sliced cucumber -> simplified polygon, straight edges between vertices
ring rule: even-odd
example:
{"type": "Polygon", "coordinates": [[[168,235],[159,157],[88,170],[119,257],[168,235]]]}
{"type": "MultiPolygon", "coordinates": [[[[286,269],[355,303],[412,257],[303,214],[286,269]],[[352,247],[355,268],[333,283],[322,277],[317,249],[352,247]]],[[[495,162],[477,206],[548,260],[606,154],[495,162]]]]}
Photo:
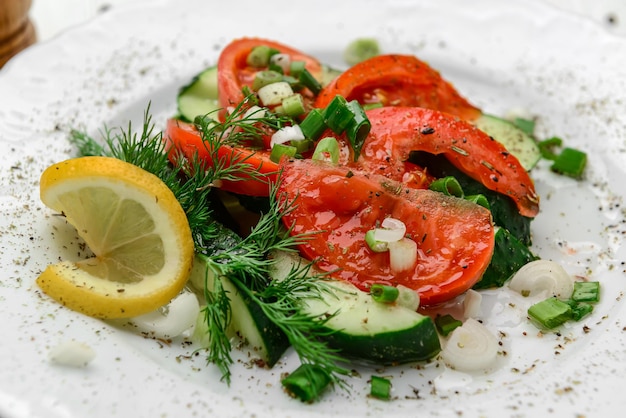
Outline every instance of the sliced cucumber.
{"type": "Polygon", "coordinates": [[[397,364],[430,359],[440,352],[440,342],[432,319],[399,305],[375,302],[370,295],[343,281],[337,281],[332,284],[335,291],[321,299],[308,300],[306,310],[313,315],[324,317],[329,314],[337,313],[324,324],[332,331],[327,338],[330,345],[338,349],[347,356],[384,365],[397,364]]]}
{"type": "Polygon", "coordinates": [[[234,284],[225,276],[216,276],[212,274],[207,275],[206,266],[200,258],[196,257],[190,277],[191,285],[197,289],[203,289],[205,284],[205,275],[209,288],[214,287],[214,280],[220,280],[223,287],[229,297],[232,316],[227,332],[229,336],[241,338],[262,361],[269,367],[274,366],[290,345],[286,336],[274,323],[270,321],[257,304],[248,297],[240,292],[234,284]]]}
{"type": "MultiPolygon", "coordinates": [[[[330,280],[328,284],[330,290],[319,298],[311,298],[303,301],[303,307],[306,312],[315,317],[324,318],[333,315],[325,324],[330,333],[325,337],[331,347],[338,349],[345,356],[377,364],[387,365],[398,364],[429,359],[437,355],[442,347],[432,319],[398,304],[375,302],[369,294],[344,281],[330,280]]],[[[278,260],[275,278],[285,277],[291,266],[303,262],[295,256],[283,253],[275,254],[278,260]]]]}
{"type": "Polygon", "coordinates": [[[321,68],[322,68],[321,76],[319,82],[320,80],[320,83],[323,87],[327,85],[339,75],[343,72],[326,64],[323,64],[321,68]]]}
{"type": "Polygon", "coordinates": [[[490,264],[480,280],[472,287],[475,289],[480,289],[501,287],[524,265],[538,258],[531,252],[529,248],[512,235],[509,231],[504,228],[497,227],[495,237],[495,246],[493,255],[490,264]]]}
{"type": "Polygon", "coordinates": [[[181,118],[189,122],[193,122],[196,116],[203,116],[219,110],[218,96],[217,66],[213,66],[206,69],[194,77],[190,83],[180,89],[177,99],[178,112],[181,118]]]}
{"type": "Polygon", "coordinates": [[[509,121],[492,115],[483,114],[478,119],[474,121],[475,126],[505,146],[509,152],[515,156],[520,162],[523,167],[528,171],[534,167],[541,157],[541,153],[535,140],[517,127],[509,121]]]}

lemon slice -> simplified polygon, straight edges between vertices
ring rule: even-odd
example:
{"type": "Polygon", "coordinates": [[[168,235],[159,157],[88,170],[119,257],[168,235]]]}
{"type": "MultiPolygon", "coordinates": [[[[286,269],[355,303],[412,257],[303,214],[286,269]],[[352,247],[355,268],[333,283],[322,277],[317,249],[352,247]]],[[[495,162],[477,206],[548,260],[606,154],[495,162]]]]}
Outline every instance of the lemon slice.
{"type": "Polygon", "coordinates": [[[37,284],[49,296],[71,309],[98,318],[123,318],[137,316],[154,310],[167,303],[179,293],[185,284],[192,266],[194,244],[185,213],[172,192],[159,178],[132,164],[110,157],[80,157],[52,165],[43,172],[40,183],[40,196],[43,203],[52,209],[63,214],[69,223],[75,227],[95,256],[86,260],[61,262],[47,267],[37,279],[37,284]]]}

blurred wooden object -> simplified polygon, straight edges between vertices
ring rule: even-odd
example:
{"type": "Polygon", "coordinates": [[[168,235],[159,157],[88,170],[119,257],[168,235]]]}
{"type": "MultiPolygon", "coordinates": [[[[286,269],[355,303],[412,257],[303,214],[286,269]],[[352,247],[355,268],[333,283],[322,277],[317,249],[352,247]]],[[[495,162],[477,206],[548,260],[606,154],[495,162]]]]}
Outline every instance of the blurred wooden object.
{"type": "Polygon", "coordinates": [[[28,14],[31,6],[32,0],[0,0],[0,68],[13,56],[36,41],[36,32],[28,14]]]}

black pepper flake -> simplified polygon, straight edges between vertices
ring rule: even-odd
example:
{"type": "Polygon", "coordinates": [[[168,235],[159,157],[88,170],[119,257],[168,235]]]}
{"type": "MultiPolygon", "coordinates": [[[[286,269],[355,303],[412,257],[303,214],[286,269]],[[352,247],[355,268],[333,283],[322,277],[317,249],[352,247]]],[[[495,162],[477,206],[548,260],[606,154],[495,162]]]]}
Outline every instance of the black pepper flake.
{"type": "Polygon", "coordinates": [[[421,130],[421,134],[425,135],[429,135],[435,133],[435,129],[432,127],[426,127],[421,130]]]}
{"type": "Polygon", "coordinates": [[[618,23],[618,19],[619,20],[617,15],[613,13],[608,13],[606,17],[606,22],[610,25],[615,25],[618,23]]]}

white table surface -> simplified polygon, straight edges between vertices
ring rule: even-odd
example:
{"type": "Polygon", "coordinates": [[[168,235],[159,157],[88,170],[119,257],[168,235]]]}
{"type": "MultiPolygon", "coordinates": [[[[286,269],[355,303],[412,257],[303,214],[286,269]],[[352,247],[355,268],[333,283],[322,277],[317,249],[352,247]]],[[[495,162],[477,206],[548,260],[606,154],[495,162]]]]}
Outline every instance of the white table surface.
{"type": "MultiPolygon", "coordinates": [[[[36,27],[39,41],[44,41],[53,37],[62,31],[90,20],[110,7],[115,7],[121,3],[132,2],[138,0],[33,0],[30,16],[36,27]]],[[[585,15],[613,33],[626,36],[626,0],[544,0],[545,2],[573,13],[585,15]]]]}

